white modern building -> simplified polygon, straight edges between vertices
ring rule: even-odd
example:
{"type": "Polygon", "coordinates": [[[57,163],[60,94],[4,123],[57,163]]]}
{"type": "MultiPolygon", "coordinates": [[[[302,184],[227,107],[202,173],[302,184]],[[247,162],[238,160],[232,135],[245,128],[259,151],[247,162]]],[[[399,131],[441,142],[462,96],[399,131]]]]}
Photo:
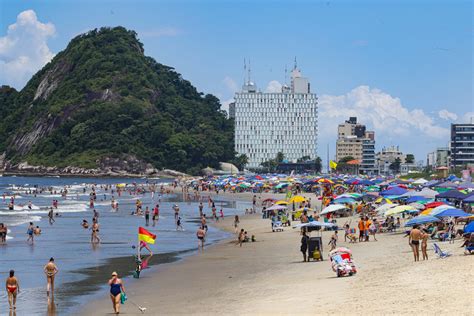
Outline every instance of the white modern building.
{"type": "Polygon", "coordinates": [[[261,168],[261,163],[275,158],[278,152],[282,152],[288,162],[294,162],[298,159],[306,156],[312,159],[316,159],[317,147],[317,95],[310,92],[310,84],[307,78],[302,77],[300,70],[295,66],[291,73],[291,86],[284,85],[281,92],[275,93],[269,93],[258,91],[256,85],[248,78],[241,91],[235,94],[235,150],[240,154],[245,154],[248,158],[247,168],[256,169],[261,168]]]}

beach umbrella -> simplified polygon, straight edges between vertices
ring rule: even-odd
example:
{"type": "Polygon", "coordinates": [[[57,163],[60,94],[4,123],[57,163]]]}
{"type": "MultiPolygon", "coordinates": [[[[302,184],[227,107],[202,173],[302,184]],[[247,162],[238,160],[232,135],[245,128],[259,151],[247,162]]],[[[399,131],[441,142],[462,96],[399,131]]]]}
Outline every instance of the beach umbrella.
{"type": "Polygon", "coordinates": [[[289,203],[300,203],[306,200],[303,196],[297,196],[299,195],[292,197],[289,201],[289,203]]]}
{"type": "Polygon", "coordinates": [[[293,226],[293,228],[310,227],[333,227],[337,225],[332,223],[328,223],[317,221],[310,221],[312,222],[304,223],[293,226]]]}
{"type": "Polygon", "coordinates": [[[124,183],[119,183],[121,184],[117,184],[116,187],[121,188],[127,187],[126,186],[126,184],[124,183]]]}
{"type": "Polygon", "coordinates": [[[276,204],[266,209],[267,211],[276,210],[282,210],[288,208],[285,206],[276,204]]]}
{"type": "Polygon", "coordinates": [[[385,216],[388,216],[405,212],[417,212],[417,210],[412,207],[408,205],[400,205],[393,208],[391,208],[384,213],[385,216]]]}
{"type": "Polygon", "coordinates": [[[429,181],[424,179],[425,178],[421,178],[419,179],[418,179],[412,182],[412,184],[417,185],[422,185],[427,183],[429,181]]]}
{"type": "Polygon", "coordinates": [[[347,204],[352,204],[356,202],[354,199],[350,198],[338,198],[332,201],[333,204],[344,204],[349,203],[347,204]]]}
{"type": "Polygon", "coordinates": [[[383,202],[389,204],[393,204],[393,202],[389,199],[382,197],[380,197],[376,199],[375,202],[377,204],[379,204],[383,202]]]}
{"type": "Polygon", "coordinates": [[[474,183],[472,182],[467,181],[460,183],[458,187],[460,188],[467,189],[474,189],[474,183]]]}
{"type": "Polygon", "coordinates": [[[447,209],[453,208],[453,207],[449,205],[444,204],[439,206],[438,206],[434,208],[429,208],[424,210],[420,215],[433,215],[447,209]]]}
{"type": "Polygon", "coordinates": [[[333,181],[329,179],[322,178],[317,181],[319,183],[330,184],[334,184],[334,182],[333,181]]]}
{"type": "Polygon", "coordinates": [[[391,195],[396,195],[398,196],[403,194],[409,191],[405,189],[397,186],[388,189],[381,192],[380,191],[380,195],[384,196],[391,195]]]}
{"type": "Polygon", "coordinates": [[[447,198],[456,199],[461,199],[461,200],[467,197],[468,195],[457,190],[453,189],[439,194],[437,195],[436,196],[437,200],[438,198],[449,199],[447,198]]]}
{"type": "Polygon", "coordinates": [[[281,183],[275,186],[276,189],[281,189],[288,186],[290,184],[288,183],[281,183]]]}
{"type": "Polygon", "coordinates": [[[426,215],[422,215],[420,216],[414,217],[405,224],[406,227],[410,227],[416,225],[422,224],[435,222],[439,222],[440,220],[439,218],[432,216],[426,215]]]}
{"type": "Polygon", "coordinates": [[[431,214],[432,216],[441,217],[467,217],[471,214],[469,214],[460,209],[453,208],[449,208],[449,209],[442,210],[438,212],[434,213],[433,211],[431,214]]]}
{"type": "Polygon", "coordinates": [[[424,205],[416,202],[408,204],[409,205],[416,209],[421,210],[425,208],[424,205]]]}
{"type": "Polygon", "coordinates": [[[421,196],[413,196],[409,197],[406,201],[408,203],[416,202],[426,200],[426,198],[421,196]]]}
{"type": "Polygon", "coordinates": [[[286,201],[282,200],[275,202],[275,204],[280,205],[286,205],[290,204],[286,201]]]}
{"type": "Polygon", "coordinates": [[[474,233],[474,221],[471,222],[465,226],[464,231],[464,233],[474,233]]]}
{"type": "Polygon", "coordinates": [[[425,208],[433,208],[443,205],[447,205],[443,202],[436,201],[438,202],[432,202],[425,204],[425,208]]]}
{"type": "Polygon", "coordinates": [[[321,211],[320,215],[324,215],[330,213],[345,209],[347,208],[343,205],[339,204],[332,204],[334,205],[330,205],[321,211]]]}
{"type": "Polygon", "coordinates": [[[463,202],[466,203],[474,203],[474,194],[472,194],[467,197],[468,198],[463,199],[463,202]]]}
{"type": "Polygon", "coordinates": [[[384,204],[375,209],[376,212],[380,214],[383,213],[392,208],[398,206],[398,204],[384,204]]]}
{"type": "Polygon", "coordinates": [[[296,211],[298,212],[308,211],[307,212],[315,211],[311,208],[303,207],[305,208],[301,208],[296,211]]]}

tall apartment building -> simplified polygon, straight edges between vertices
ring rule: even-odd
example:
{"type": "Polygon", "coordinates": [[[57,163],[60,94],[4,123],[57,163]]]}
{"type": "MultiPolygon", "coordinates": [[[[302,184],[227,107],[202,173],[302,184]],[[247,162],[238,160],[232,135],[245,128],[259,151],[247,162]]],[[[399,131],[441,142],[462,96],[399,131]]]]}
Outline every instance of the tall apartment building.
{"type": "Polygon", "coordinates": [[[245,154],[248,158],[247,167],[253,169],[261,168],[261,163],[275,158],[278,152],[282,152],[288,161],[293,162],[305,156],[315,159],[317,151],[317,97],[315,93],[311,93],[309,80],[302,76],[300,70],[295,66],[291,73],[291,86],[284,85],[281,92],[275,93],[265,93],[257,90],[257,86],[248,78],[242,88],[241,92],[236,93],[234,110],[235,116],[235,150],[240,154],[245,154]]]}
{"type": "Polygon", "coordinates": [[[345,157],[351,156],[355,159],[360,161],[360,165],[359,170],[365,174],[373,174],[377,173],[375,154],[375,133],[372,131],[366,131],[366,126],[357,122],[357,117],[350,117],[345,123],[338,126],[338,138],[336,144],[336,160],[338,161],[345,157]]]}
{"type": "Polygon", "coordinates": [[[474,123],[467,123],[465,124],[451,124],[451,140],[450,144],[451,158],[451,167],[474,167],[474,123]]]}

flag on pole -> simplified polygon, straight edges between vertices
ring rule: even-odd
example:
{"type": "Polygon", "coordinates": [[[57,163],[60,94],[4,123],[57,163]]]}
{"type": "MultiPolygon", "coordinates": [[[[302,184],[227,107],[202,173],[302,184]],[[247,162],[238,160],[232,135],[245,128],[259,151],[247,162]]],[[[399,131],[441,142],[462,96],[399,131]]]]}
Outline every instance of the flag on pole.
{"type": "Polygon", "coordinates": [[[138,237],[139,241],[143,241],[150,244],[154,244],[155,243],[156,235],[153,234],[147,230],[142,227],[139,227],[138,232],[138,237]]]}
{"type": "Polygon", "coordinates": [[[329,163],[331,169],[336,169],[338,164],[335,162],[331,160],[329,163]]]}

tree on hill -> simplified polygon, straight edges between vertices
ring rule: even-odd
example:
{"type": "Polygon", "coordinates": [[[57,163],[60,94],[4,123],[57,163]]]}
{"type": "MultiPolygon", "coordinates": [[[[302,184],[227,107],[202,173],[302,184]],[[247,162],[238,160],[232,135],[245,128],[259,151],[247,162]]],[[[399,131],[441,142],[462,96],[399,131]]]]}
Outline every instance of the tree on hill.
{"type": "Polygon", "coordinates": [[[410,163],[414,163],[415,158],[413,154],[407,154],[405,159],[405,163],[412,164],[410,163]]]}

